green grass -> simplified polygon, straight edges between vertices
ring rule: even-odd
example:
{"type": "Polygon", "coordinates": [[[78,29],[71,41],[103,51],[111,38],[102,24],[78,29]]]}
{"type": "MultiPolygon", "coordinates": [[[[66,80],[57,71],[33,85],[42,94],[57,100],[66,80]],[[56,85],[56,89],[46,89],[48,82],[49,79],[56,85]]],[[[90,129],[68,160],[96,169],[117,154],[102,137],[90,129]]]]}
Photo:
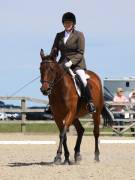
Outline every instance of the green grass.
{"type": "Polygon", "coordinates": [[[21,125],[19,124],[0,124],[0,132],[21,132],[21,125]]]}
{"type": "MultiPolygon", "coordinates": [[[[105,132],[112,132],[112,129],[110,128],[101,128],[100,131],[105,132]]],[[[85,132],[93,132],[93,128],[85,128],[85,132]]]]}
{"type": "MultiPolygon", "coordinates": [[[[55,123],[49,123],[41,124],[37,124],[31,123],[33,124],[26,124],[26,131],[24,132],[30,132],[52,134],[56,133],[57,135],[59,132],[59,131],[55,123]]],[[[0,132],[8,132],[6,133],[13,132],[21,132],[22,129],[21,124],[12,123],[6,124],[8,123],[4,123],[0,124],[0,132]]],[[[89,134],[93,135],[93,128],[86,127],[85,130],[85,135],[91,135],[89,134]]],[[[110,128],[102,128],[101,127],[100,132],[104,133],[105,132],[112,132],[112,129],[110,128]]],[[[126,132],[130,132],[131,131],[130,129],[126,132]]],[[[130,136],[125,134],[124,134],[124,136],[130,136]]],[[[113,134],[107,134],[111,136],[113,134]]]]}
{"type": "MultiPolygon", "coordinates": [[[[26,132],[37,132],[52,133],[52,134],[54,133],[58,133],[59,131],[55,123],[52,123],[48,124],[50,123],[40,124],[36,124],[32,123],[34,124],[26,124],[26,132]]],[[[21,128],[21,124],[17,124],[13,123],[15,124],[9,123],[10,124],[5,123],[5,124],[3,123],[1,124],[0,125],[0,132],[21,132],[22,126],[21,128]]],[[[92,132],[93,130],[93,128],[85,128],[85,132],[92,132]]],[[[103,131],[110,131],[112,130],[108,128],[104,128],[104,129],[101,130],[103,131]]]]}
{"type": "Polygon", "coordinates": [[[59,132],[57,127],[56,124],[27,124],[26,127],[26,132],[37,132],[52,133],[58,133],[59,132]]]}
{"type": "MultiPolygon", "coordinates": [[[[36,124],[32,123],[34,124],[28,124],[24,127],[26,127],[26,132],[37,132],[52,133],[56,133],[58,132],[58,128],[57,128],[56,124],[51,124],[53,123],[49,124],[36,124]]],[[[0,124],[0,132],[21,132],[22,126],[21,128],[21,124],[17,124],[13,123],[15,124],[9,123],[11,124],[4,123],[6,124],[1,123],[3,124],[0,124]]]]}

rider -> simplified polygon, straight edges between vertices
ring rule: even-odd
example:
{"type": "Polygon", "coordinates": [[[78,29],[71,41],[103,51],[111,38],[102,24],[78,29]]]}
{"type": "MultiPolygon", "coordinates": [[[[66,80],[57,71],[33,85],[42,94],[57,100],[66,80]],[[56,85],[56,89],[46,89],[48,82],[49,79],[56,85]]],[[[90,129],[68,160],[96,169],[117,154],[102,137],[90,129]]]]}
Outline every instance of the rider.
{"type": "Polygon", "coordinates": [[[92,99],[90,90],[87,84],[87,80],[85,74],[86,66],[84,57],[85,41],[83,33],[76,30],[75,31],[76,18],[74,14],[70,12],[68,12],[64,14],[62,18],[62,22],[65,29],[61,32],[56,35],[53,46],[51,52],[52,55],[58,56],[58,52],[60,51],[61,55],[59,62],[59,63],[64,65],[66,68],[70,68],[78,74],[82,81],[85,89],[85,98],[87,102],[87,106],[89,113],[93,113],[97,111],[96,110],[92,99]]]}

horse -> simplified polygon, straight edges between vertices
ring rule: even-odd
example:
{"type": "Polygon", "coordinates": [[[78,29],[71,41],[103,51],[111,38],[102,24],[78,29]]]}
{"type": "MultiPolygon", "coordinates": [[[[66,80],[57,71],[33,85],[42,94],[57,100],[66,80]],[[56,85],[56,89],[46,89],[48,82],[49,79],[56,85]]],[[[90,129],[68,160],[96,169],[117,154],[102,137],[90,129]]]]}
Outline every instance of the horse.
{"type": "MultiPolygon", "coordinates": [[[[56,58],[51,55],[45,55],[45,54],[42,48],[40,52],[41,60],[40,64],[41,86],[41,91],[43,94],[48,96],[51,109],[53,113],[56,124],[60,132],[60,139],[58,148],[54,162],[56,164],[61,164],[62,144],[64,148],[64,153],[65,159],[63,164],[71,164],[71,161],[69,159],[69,152],[67,144],[67,137],[66,133],[70,125],[74,125],[77,132],[77,137],[76,144],[74,148],[75,153],[74,154],[74,158],[76,163],[81,160],[80,145],[81,147],[82,138],[84,133],[84,129],[79,120],[79,118],[87,114],[88,114],[87,108],[86,101],[78,96],[73,80],[70,74],[66,71],[62,67],[56,60],[56,58]]],[[[101,81],[99,77],[96,73],[87,70],[86,73],[91,77],[88,79],[88,83],[96,109],[96,113],[92,114],[92,117],[94,121],[94,129],[93,131],[95,139],[95,160],[99,162],[99,153],[100,155],[98,144],[99,133],[100,117],[101,113],[105,121],[103,122],[107,125],[112,125],[113,118],[109,110],[105,104],[104,101],[101,81]]]]}

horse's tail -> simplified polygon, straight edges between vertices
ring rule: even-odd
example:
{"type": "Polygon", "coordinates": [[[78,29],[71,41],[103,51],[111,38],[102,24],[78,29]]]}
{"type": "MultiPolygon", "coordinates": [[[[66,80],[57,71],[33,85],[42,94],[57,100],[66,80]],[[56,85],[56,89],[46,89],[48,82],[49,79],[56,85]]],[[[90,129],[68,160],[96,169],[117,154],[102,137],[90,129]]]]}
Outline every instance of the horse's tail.
{"type": "Polygon", "coordinates": [[[109,109],[107,105],[108,104],[104,104],[103,108],[101,113],[104,121],[103,126],[105,127],[112,126],[114,121],[114,117],[112,113],[109,109]]]}

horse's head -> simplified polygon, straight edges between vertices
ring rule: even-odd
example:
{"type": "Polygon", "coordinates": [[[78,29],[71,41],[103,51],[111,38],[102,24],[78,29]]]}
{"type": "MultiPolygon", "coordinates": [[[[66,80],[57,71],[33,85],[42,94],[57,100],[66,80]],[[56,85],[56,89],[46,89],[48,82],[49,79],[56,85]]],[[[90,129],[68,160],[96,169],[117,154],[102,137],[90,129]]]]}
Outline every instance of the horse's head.
{"type": "Polygon", "coordinates": [[[56,59],[55,57],[51,55],[45,56],[43,49],[41,49],[40,54],[42,60],[40,66],[41,80],[41,84],[42,84],[41,88],[40,88],[42,93],[45,95],[50,95],[55,82],[56,74],[55,68],[57,63],[56,64],[56,59]]]}

